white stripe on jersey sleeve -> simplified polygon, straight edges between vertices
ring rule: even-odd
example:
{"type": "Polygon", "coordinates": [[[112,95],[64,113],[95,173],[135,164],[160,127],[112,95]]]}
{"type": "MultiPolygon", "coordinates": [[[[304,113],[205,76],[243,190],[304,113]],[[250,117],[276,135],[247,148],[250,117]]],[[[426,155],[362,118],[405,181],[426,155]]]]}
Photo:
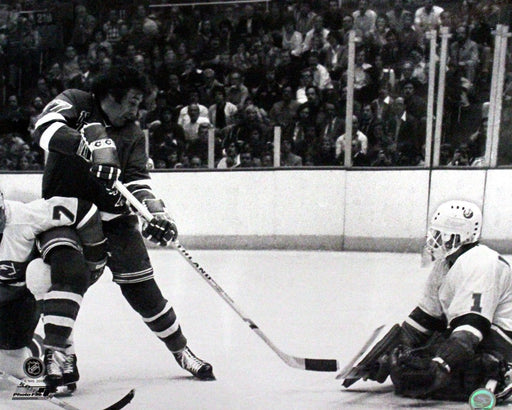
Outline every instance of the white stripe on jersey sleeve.
{"type": "Polygon", "coordinates": [[[56,122],[52,124],[42,133],[39,143],[40,147],[46,151],[49,152],[49,144],[51,139],[55,134],[61,127],[65,126],[65,124],[61,122],[56,122]]]}
{"type": "Polygon", "coordinates": [[[35,124],[35,128],[37,128],[42,125],[48,123],[48,122],[57,121],[65,122],[66,120],[64,116],[58,113],[48,113],[40,118],[35,124]]]}
{"type": "Polygon", "coordinates": [[[410,317],[405,318],[405,322],[412,326],[414,328],[422,333],[427,334],[429,334],[431,331],[428,329],[424,327],[410,317]]]}
{"type": "Polygon", "coordinates": [[[93,216],[97,211],[97,209],[96,205],[92,204],[92,205],[88,212],[81,220],[77,226],[77,229],[81,229],[93,216]]]}
{"type": "Polygon", "coordinates": [[[480,342],[483,338],[481,331],[474,327],[466,324],[467,325],[463,325],[456,327],[453,331],[453,333],[460,331],[465,331],[471,333],[476,337],[477,337],[480,342]]]}

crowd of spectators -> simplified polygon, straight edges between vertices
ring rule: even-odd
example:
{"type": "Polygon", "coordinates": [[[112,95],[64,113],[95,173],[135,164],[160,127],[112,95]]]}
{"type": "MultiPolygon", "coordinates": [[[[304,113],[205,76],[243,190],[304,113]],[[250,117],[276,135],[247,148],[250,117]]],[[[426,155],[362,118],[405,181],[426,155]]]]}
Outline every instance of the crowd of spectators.
{"type": "Polygon", "coordinates": [[[493,31],[497,24],[510,24],[510,6],[506,0],[357,0],[290,0],[259,3],[164,7],[156,1],[151,5],[134,2],[62,1],[17,1],[0,3],[0,87],[3,97],[0,113],[0,169],[17,170],[41,169],[44,156],[30,138],[34,125],[45,104],[67,87],[88,90],[93,77],[113,64],[132,64],[149,77],[152,91],[144,103],[138,121],[148,136],[148,150],[153,168],[203,168],[208,162],[208,135],[214,130],[216,168],[273,167],[273,135],[275,126],[281,126],[281,166],[335,166],[344,164],[344,145],[348,51],[348,34],[353,29],[357,39],[354,75],[354,98],[352,126],[352,163],[357,166],[417,166],[424,161],[429,55],[428,31],[445,25],[450,30],[441,159],[442,165],[477,165],[485,146],[486,111],[483,102],[488,100],[493,50],[493,31]]]}

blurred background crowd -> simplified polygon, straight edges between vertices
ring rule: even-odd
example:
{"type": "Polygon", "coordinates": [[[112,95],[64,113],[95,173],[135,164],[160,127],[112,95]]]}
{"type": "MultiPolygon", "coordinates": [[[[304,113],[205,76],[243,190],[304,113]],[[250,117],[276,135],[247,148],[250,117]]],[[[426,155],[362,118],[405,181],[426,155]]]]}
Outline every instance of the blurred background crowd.
{"type": "MultiPolygon", "coordinates": [[[[67,87],[88,90],[95,75],[116,63],[133,64],[149,78],[152,92],[144,102],[138,121],[148,137],[148,150],[153,168],[205,168],[208,160],[208,135],[214,130],[216,168],[273,166],[274,127],[281,127],[281,166],[343,166],[349,32],[355,29],[356,45],[352,131],[352,161],[354,166],[420,166],[424,160],[429,57],[428,31],[445,25],[450,31],[441,154],[441,165],[477,165],[485,147],[486,124],[493,53],[493,31],[499,23],[510,26],[512,5],[506,0],[310,0],[279,0],[249,3],[226,2],[221,5],[170,6],[157,1],[151,3],[121,0],[103,1],[12,1],[0,0],[0,170],[36,170],[42,168],[43,154],[32,141],[31,134],[38,116],[49,101],[67,87]]],[[[506,102],[512,97],[511,70],[508,66],[505,86],[506,102]]]]}

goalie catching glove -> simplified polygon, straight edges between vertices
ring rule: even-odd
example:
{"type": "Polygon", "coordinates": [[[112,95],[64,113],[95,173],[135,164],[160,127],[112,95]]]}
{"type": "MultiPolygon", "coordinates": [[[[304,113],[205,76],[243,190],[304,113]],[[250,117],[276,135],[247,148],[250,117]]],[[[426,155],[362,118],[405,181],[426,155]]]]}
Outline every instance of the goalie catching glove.
{"type": "Polygon", "coordinates": [[[479,388],[484,388],[490,380],[494,380],[497,384],[495,391],[496,397],[500,400],[505,400],[512,392],[510,380],[507,379],[511,367],[501,356],[498,352],[475,352],[461,341],[460,335],[453,336],[443,341],[436,341],[421,348],[413,349],[403,345],[396,347],[391,354],[390,361],[390,376],[395,388],[395,393],[402,396],[408,397],[439,400],[462,401],[467,401],[472,392],[479,388]]]}
{"type": "Polygon", "coordinates": [[[430,357],[421,355],[418,351],[423,349],[412,349],[406,346],[400,345],[391,352],[390,363],[390,375],[395,388],[396,393],[407,397],[422,398],[426,398],[433,392],[446,385],[450,375],[450,370],[444,361],[434,360],[430,357]]]}
{"type": "Polygon", "coordinates": [[[174,221],[167,212],[164,203],[161,199],[156,199],[148,198],[143,200],[143,203],[154,217],[150,222],[144,221],[143,224],[142,235],[149,240],[162,246],[166,246],[170,242],[175,241],[178,235],[177,227],[174,221]]]}
{"type": "Polygon", "coordinates": [[[87,161],[91,163],[90,172],[105,186],[108,191],[115,191],[114,186],[121,173],[120,166],[115,143],[111,138],[108,138],[105,127],[100,123],[91,123],[84,126],[81,130],[82,139],[78,148],[77,154],[87,161]]]}

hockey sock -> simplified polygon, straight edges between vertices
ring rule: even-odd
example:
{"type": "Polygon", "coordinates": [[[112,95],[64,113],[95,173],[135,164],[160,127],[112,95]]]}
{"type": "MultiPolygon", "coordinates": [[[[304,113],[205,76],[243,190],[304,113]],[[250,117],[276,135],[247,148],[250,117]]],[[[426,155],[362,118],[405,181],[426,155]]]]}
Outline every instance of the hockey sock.
{"type": "Polygon", "coordinates": [[[49,291],[44,296],[43,308],[45,337],[44,342],[45,346],[58,350],[64,351],[68,345],[68,339],[72,331],[82,300],[83,295],[87,288],[89,277],[89,272],[81,253],[74,249],[61,247],[53,250],[49,257],[52,270],[51,276],[52,280],[52,285],[49,291]]]}
{"type": "Polygon", "coordinates": [[[167,300],[163,297],[154,279],[150,279],[143,282],[127,284],[120,284],[121,290],[124,296],[131,306],[135,310],[141,315],[143,320],[150,329],[159,339],[163,341],[171,352],[176,352],[181,350],[186,346],[187,341],[183,334],[174,310],[167,300]]]}
{"type": "Polygon", "coordinates": [[[65,351],[66,355],[76,354],[75,348],[74,345],[73,330],[66,343],[66,347],[65,351]]]}

